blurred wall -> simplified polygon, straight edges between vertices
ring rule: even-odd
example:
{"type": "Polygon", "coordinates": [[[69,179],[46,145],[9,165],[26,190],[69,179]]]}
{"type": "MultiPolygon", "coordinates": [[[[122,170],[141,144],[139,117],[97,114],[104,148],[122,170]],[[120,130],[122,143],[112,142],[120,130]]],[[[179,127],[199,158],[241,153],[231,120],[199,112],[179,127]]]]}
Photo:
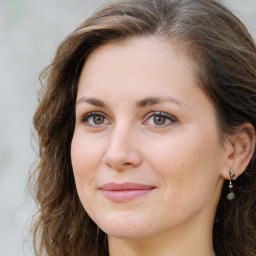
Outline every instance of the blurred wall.
{"type": "MultiPolygon", "coordinates": [[[[35,156],[31,140],[33,114],[36,108],[39,85],[38,76],[40,72],[51,60],[58,45],[63,38],[76,27],[79,23],[107,0],[46,0],[42,1],[36,0],[0,0],[0,126],[0,256],[32,256],[31,239],[28,235],[28,229],[34,207],[31,198],[27,196],[26,184],[35,156]]],[[[256,39],[256,0],[226,0],[225,2],[241,19],[247,26],[252,34],[256,39]]]]}

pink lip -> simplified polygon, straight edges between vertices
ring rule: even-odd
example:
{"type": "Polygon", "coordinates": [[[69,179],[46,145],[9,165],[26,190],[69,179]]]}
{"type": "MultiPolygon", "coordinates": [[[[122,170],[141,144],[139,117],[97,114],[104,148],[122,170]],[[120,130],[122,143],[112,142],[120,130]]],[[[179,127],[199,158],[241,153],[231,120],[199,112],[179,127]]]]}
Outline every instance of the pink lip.
{"type": "Polygon", "coordinates": [[[155,188],[154,186],[141,184],[135,183],[124,183],[120,184],[114,183],[105,183],[101,188],[102,191],[104,196],[108,199],[115,202],[126,202],[140,197],[150,192],[155,188]]]}

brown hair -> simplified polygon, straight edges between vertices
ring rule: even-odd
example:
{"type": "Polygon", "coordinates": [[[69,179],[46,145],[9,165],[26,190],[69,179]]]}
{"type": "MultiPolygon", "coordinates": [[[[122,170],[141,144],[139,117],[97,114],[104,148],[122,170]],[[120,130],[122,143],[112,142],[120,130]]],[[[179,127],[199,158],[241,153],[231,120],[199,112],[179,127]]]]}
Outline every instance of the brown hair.
{"type": "MultiPolygon", "coordinates": [[[[61,43],[52,62],[43,72],[41,76],[41,82],[47,84],[43,89],[40,104],[34,116],[34,125],[38,135],[40,148],[38,164],[34,174],[35,180],[36,199],[39,209],[34,226],[34,244],[37,255],[45,254],[52,256],[72,255],[77,256],[99,256],[108,255],[108,251],[105,234],[99,230],[86,213],[79,200],[76,190],[71,164],[70,147],[74,129],[75,117],[75,105],[78,81],[82,67],[89,53],[99,46],[107,42],[126,39],[135,36],[155,35],[177,43],[184,52],[195,64],[198,82],[202,89],[212,101],[216,109],[218,124],[222,134],[231,133],[240,123],[249,122],[256,128],[256,47],[254,42],[244,25],[228,10],[221,4],[214,0],[128,0],[118,2],[108,5],[83,23],[61,43]]],[[[256,256],[256,167],[254,162],[255,154],[244,174],[240,176],[234,185],[236,189],[236,199],[232,201],[227,201],[226,196],[228,187],[225,183],[217,209],[213,231],[213,240],[216,256],[256,256]]]]}

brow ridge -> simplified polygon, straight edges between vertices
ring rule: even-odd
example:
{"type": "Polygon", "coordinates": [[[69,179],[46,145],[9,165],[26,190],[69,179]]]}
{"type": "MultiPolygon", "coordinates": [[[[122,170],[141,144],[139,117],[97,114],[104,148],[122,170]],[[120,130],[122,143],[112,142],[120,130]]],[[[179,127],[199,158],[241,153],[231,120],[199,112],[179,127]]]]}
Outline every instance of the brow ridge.
{"type": "Polygon", "coordinates": [[[149,97],[144,99],[137,102],[137,107],[140,108],[153,105],[162,103],[167,102],[171,102],[179,105],[183,105],[188,107],[188,105],[177,99],[173,97],[168,96],[166,97],[149,97]]]}
{"type": "MultiPolygon", "coordinates": [[[[167,102],[171,102],[178,105],[183,105],[187,107],[189,107],[188,105],[181,101],[173,97],[168,96],[166,97],[149,97],[141,100],[136,103],[136,107],[138,108],[142,108],[145,107],[162,103],[167,102]]],[[[106,107],[106,105],[103,101],[96,98],[91,97],[93,98],[81,97],[76,103],[76,105],[78,105],[82,103],[86,103],[99,107],[106,107]]]]}
{"type": "Polygon", "coordinates": [[[106,107],[106,104],[101,100],[95,98],[91,98],[83,97],[79,99],[76,103],[76,105],[78,105],[82,103],[86,103],[99,107],[106,107]]]}

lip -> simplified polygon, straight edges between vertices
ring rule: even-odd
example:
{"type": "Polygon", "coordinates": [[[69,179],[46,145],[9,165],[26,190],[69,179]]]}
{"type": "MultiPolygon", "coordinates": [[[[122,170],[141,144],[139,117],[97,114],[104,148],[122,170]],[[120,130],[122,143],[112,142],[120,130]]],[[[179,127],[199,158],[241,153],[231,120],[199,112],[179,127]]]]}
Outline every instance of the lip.
{"type": "Polygon", "coordinates": [[[112,183],[107,183],[105,184],[100,188],[104,196],[108,199],[115,202],[125,202],[133,200],[149,193],[156,188],[155,186],[142,184],[134,183],[124,183],[120,184],[111,182],[112,183]]]}

